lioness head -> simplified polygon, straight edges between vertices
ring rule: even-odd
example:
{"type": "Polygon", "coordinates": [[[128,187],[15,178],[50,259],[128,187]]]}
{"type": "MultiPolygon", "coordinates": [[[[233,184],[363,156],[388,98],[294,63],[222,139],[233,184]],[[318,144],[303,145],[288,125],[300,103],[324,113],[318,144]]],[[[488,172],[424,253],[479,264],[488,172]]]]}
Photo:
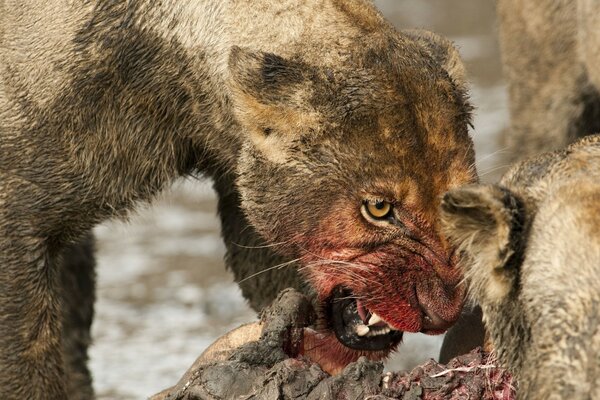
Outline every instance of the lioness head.
{"type": "Polygon", "coordinates": [[[324,67],[303,62],[301,58],[286,59],[277,55],[234,48],[229,61],[232,97],[240,127],[247,138],[238,167],[238,186],[248,218],[267,242],[282,244],[277,249],[294,259],[316,295],[320,318],[314,344],[333,365],[342,365],[366,353],[373,358],[387,354],[401,339],[403,331],[434,334],[444,332],[458,317],[463,304],[464,292],[454,253],[441,234],[438,222],[438,198],[449,188],[476,180],[472,142],[468,134],[471,108],[467,101],[463,70],[455,50],[447,41],[427,32],[408,32],[355,50],[343,65],[324,67]]]}

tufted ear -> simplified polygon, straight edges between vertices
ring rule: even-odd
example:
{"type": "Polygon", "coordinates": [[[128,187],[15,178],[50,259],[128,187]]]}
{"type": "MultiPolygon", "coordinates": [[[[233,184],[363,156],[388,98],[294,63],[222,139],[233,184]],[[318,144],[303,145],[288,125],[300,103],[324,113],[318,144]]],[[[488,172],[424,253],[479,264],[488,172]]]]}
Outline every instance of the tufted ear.
{"type": "Polygon", "coordinates": [[[496,185],[472,185],[451,190],[444,195],[441,206],[442,229],[453,245],[463,252],[465,259],[462,265],[466,276],[479,294],[497,300],[508,293],[513,284],[522,260],[525,237],[524,231],[525,217],[523,205],[516,195],[506,189],[496,185]]]}
{"type": "Polygon", "coordinates": [[[438,63],[442,66],[459,89],[466,91],[467,87],[466,71],[461,59],[458,51],[451,41],[430,31],[422,30],[404,30],[403,33],[424,46],[438,63]]]}
{"type": "Polygon", "coordinates": [[[238,121],[249,134],[254,143],[265,152],[272,153],[275,149],[285,147],[285,144],[302,132],[317,125],[318,116],[315,110],[311,108],[310,99],[313,92],[314,73],[312,68],[300,62],[288,60],[272,53],[256,52],[238,47],[232,47],[228,64],[230,72],[229,87],[236,117],[238,121]]]}

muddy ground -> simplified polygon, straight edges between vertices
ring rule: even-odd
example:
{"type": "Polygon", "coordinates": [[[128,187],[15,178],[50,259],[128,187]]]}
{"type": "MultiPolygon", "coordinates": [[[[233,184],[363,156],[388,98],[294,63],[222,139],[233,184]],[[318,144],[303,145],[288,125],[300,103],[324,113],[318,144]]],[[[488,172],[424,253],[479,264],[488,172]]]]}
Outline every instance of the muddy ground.
{"type": "MultiPolygon", "coordinates": [[[[383,372],[383,364],[362,359],[347,366],[339,375],[329,376],[318,366],[301,357],[303,327],[310,323],[313,315],[309,301],[298,292],[288,290],[280,294],[276,302],[261,315],[262,334],[258,340],[251,339],[244,344],[230,348],[228,356],[224,356],[229,339],[219,352],[210,352],[201,356],[174,387],[155,396],[150,400],[290,399],[406,399],[438,400],[457,399],[514,400],[515,396],[512,377],[494,364],[494,359],[480,349],[454,359],[446,365],[441,365],[432,360],[407,372],[383,372]]],[[[254,335],[252,330],[244,329],[232,332],[242,338],[254,335]]]]}
{"type": "MultiPolygon", "coordinates": [[[[256,316],[247,306],[223,265],[224,247],[220,239],[215,199],[209,182],[189,179],[178,184],[150,207],[143,209],[128,222],[110,222],[98,228],[98,300],[93,331],[94,343],[91,349],[91,365],[95,388],[100,399],[137,399],[144,398],[175,383],[203,350],[219,336],[243,323],[255,320],[256,316]]],[[[494,180],[504,168],[500,156],[509,149],[500,149],[496,140],[507,124],[506,90],[502,84],[495,29],[494,0],[377,0],[376,4],[397,27],[417,27],[430,29],[447,36],[456,42],[467,65],[472,83],[472,100],[476,107],[473,135],[478,156],[478,167],[483,179],[494,180]]],[[[442,338],[422,335],[405,335],[405,343],[386,365],[386,369],[394,371],[411,368],[437,356],[442,338]]]]}

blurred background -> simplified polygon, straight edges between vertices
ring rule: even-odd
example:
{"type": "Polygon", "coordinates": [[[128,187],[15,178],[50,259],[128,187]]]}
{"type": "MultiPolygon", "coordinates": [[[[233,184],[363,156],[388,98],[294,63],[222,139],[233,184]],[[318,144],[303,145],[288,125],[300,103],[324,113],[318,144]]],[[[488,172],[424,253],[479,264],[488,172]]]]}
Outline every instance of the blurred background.
{"type": "MultiPolygon", "coordinates": [[[[176,383],[198,355],[217,337],[242,323],[254,320],[256,316],[248,307],[223,264],[224,247],[219,236],[219,222],[216,215],[216,198],[208,181],[187,180],[179,182],[150,207],[143,209],[128,222],[111,222],[97,228],[98,266],[98,289],[90,363],[98,399],[142,399],[176,383]]],[[[476,106],[473,135],[476,146],[479,173],[485,181],[494,181],[505,168],[498,138],[507,125],[507,95],[502,81],[493,0],[374,0],[377,6],[399,28],[426,28],[450,38],[458,47],[469,72],[472,103],[476,106]]],[[[407,369],[437,356],[442,336],[430,337],[420,334],[405,335],[405,342],[385,366],[390,370],[407,369]]]]}

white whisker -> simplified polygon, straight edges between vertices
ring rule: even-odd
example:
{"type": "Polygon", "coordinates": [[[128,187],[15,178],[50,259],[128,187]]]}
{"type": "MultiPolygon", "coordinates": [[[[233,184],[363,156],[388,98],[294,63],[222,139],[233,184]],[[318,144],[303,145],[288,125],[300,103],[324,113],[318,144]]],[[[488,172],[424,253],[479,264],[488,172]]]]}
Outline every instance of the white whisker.
{"type": "Polygon", "coordinates": [[[265,269],[251,275],[239,281],[238,280],[238,284],[244,282],[257,276],[263,273],[276,269],[282,268],[298,262],[302,258],[298,258],[291,260],[265,269]]]}
{"type": "Polygon", "coordinates": [[[255,246],[249,246],[240,244],[233,242],[231,243],[234,245],[241,248],[250,249],[258,249],[275,247],[282,246],[287,244],[291,241],[290,240],[286,241],[270,244],[255,246]]]}
{"type": "Polygon", "coordinates": [[[483,177],[499,170],[501,170],[511,166],[511,164],[502,164],[504,165],[500,165],[480,173],[479,176],[482,177],[483,177]]]}

